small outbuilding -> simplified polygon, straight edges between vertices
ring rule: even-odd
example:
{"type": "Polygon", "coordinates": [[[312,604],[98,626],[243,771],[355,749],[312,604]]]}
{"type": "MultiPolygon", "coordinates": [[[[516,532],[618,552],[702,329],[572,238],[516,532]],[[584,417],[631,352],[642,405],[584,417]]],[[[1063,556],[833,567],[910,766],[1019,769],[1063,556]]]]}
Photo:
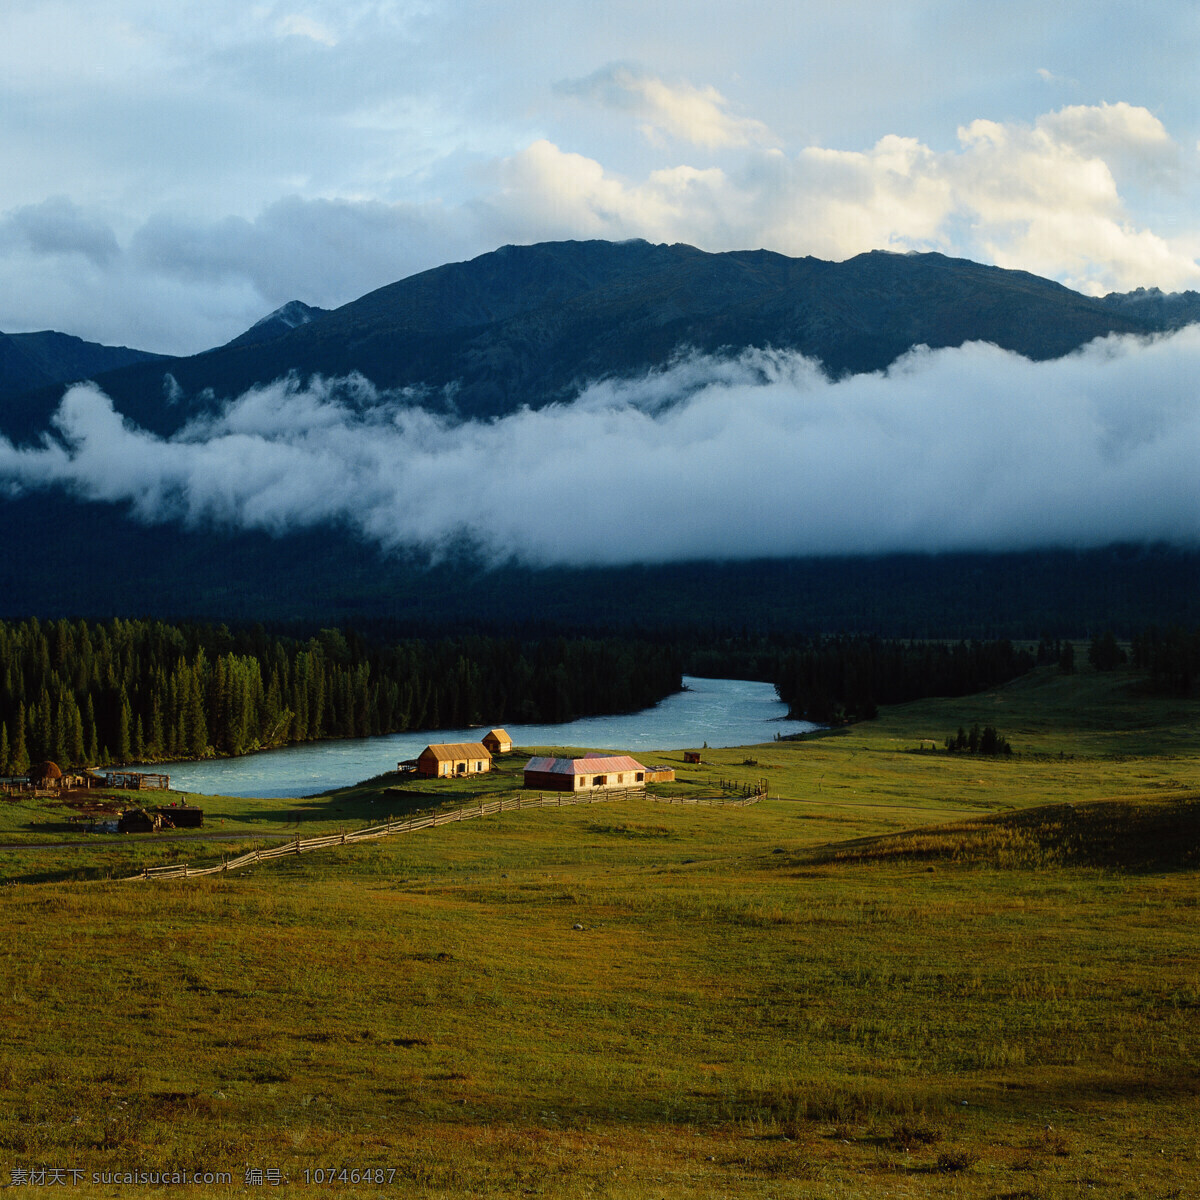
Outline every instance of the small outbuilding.
{"type": "Polygon", "coordinates": [[[646,768],[630,756],[611,756],[590,755],[580,758],[533,757],[524,768],[524,787],[531,789],[584,791],[606,789],[644,787],[646,779],[646,768]]]}
{"type": "Polygon", "coordinates": [[[673,782],[676,777],[674,768],[666,765],[659,764],[646,766],[645,779],[647,783],[673,782]]]}
{"type": "Polygon", "coordinates": [[[419,776],[432,778],[466,776],[490,771],[492,764],[492,754],[483,743],[461,743],[457,744],[432,744],[426,747],[417,758],[417,772],[419,776]]]}
{"type": "Polygon", "coordinates": [[[684,761],[688,764],[701,764],[702,761],[701,752],[697,751],[684,751],[684,761]]]}
{"type": "Polygon", "coordinates": [[[203,810],[199,807],[187,804],[160,805],[154,810],[160,817],[162,828],[194,828],[203,826],[203,810]]]}
{"type": "Polygon", "coordinates": [[[491,730],[482,740],[483,745],[487,747],[493,755],[506,754],[512,752],[513,744],[510,736],[502,727],[491,730]]]}
{"type": "Polygon", "coordinates": [[[156,813],[148,812],[142,809],[130,809],[121,813],[118,822],[118,833],[129,833],[156,832],[161,828],[162,818],[156,813]]]}

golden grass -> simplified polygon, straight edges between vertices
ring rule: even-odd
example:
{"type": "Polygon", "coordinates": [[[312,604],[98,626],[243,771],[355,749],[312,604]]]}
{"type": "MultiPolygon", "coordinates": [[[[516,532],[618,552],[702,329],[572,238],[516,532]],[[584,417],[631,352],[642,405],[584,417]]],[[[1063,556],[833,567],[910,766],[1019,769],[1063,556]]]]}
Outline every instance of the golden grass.
{"type": "MultiPolygon", "coordinates": [[[[1087,729],[1075,730],[1057,678],[962,702],[916,705],[835,736],[718,753],[676,786],[703,787],[737,772],[770,779],[775,798],[748,809],[696,809],[640,801],[513,814],[278,862],[241,876],[155,885],[21,881],[86,870],[90,846],[6,852],[0,947],[0,1172],[37,1164],[132,1170],[169,1166],[231,1170],[239,1194],[246,1166],[281,1169],[295,1192],[326,1192],[309,1174],[332,1165],[395,1171],[385,1185],[338,1185],[340,1194],[753,1197],[1188,1195],[1199,1172],[1195,1134],[1200,1048],[1200,953],[1194,929],[1200,893],[1194,859],[1196,758],[1175,730],[1194,726],[1195,710],[1147,707],[1142,757],[1124,726],[1103,733],[1103,686],[1127,720],[1126,680],[1078,678],[1087,729]],[[1025,726],[1039,756],[997,763],[912,753],[919,732],[951,728],[998,703],[1010,709],[1005,734],[1025,726]]],[[[108,851],[112,863],[146,853],[141,844],[108,851]]]]}

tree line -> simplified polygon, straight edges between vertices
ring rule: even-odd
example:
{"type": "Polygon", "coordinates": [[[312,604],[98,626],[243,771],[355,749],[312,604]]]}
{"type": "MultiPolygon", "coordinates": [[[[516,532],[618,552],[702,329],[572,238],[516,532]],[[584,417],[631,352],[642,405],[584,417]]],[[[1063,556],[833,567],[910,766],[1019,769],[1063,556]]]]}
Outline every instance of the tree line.
{"type": "Polygon", "coordinates": [[[1166,629],[1150,628],[1132,638],[1131,653],[1134,667],[1146,671],[1149,676],[1149,687],[1156,692],[1185,697],[1192,693],[1200,676],[1200,627],[1189,629],[1177,626],[1166,629]]]}
{"type": "Polygon", "coordinates": [[[304,639],[271,635],[260,628],[231,632],[227,627],[119,619],[104,623],[30,620],[0,623],[0,774],[22,774],[32,762],[50,759],[63,767],[230,755],[306,741],[497,723],[550,723],[650,706],[681,687],[680,657],[669,645],[629,637],[523,639],[476,636],[379,643],[333,628],[304,639]]]}
{"type": "Polygon", "coordinates": [[[789,716],[823,724],[873,718],[880,704],[894,704],[934,696],[962,696],[995,687],[1028,672],[1035,666],[1035,655],[1005,640],[947,643],[886,640],[874,636],[844,636],[813,638],[782,653],[775,668],[775,684],[781,699],[789,705],[789,716]]]}
{"type": "Polygon", "coordinates": [[[944,747],[948,753],[967,754],[985,756],[1012,756],[1012,749],[1010,743],[996,728],[988,724],[982,728],[975,722],[968,733],[961,725],[956,734],[945,738],[944,747]]]}

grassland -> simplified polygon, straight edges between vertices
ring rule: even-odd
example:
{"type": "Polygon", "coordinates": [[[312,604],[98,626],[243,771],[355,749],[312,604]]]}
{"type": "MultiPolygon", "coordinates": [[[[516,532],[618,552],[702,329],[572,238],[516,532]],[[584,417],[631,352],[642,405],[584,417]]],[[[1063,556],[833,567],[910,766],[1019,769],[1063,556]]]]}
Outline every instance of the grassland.
{"type": "MultiPolygon", "coordinates": [[[[699,769],[681,763],[675,793],[712,789],[718,779],[769,779],[772,799],[747,809],[701,809],[635,801],[506,815],[264,865],[242,875],[146,886],[102,878],[178,851],[199,861],[222,848],[175,842],[97,843],[9,810],[0,840],[61,840],[55,849],[5,849],[0,951],[0,1183],[14,1167],[60,1166],[95,1171],[228,1169],[240,1194],[246,1168],[279,1169],[295,1191],[328,1166],[393,1170],[389,1183],[331,1185],[343,1195],[918,1197],[1194,1196],[1200,1170],[1196,1112],[1200,1082],[1199,705],[1144,697],[1129,676],[1042,672],[989,695],[887,709],[877,721],[797,741],[712,753],[699,769]],[[1013,760],[967,759],[916,749],[976,720],[997,725],[1019,752],[1013,760]]],[[[205,799],[206,813],[244,843],[374,821],[405,801],[386,777],[313,802],[205,799]]],[[[156,1190],[97,1185],[94,1195],[156,1190]]]]}

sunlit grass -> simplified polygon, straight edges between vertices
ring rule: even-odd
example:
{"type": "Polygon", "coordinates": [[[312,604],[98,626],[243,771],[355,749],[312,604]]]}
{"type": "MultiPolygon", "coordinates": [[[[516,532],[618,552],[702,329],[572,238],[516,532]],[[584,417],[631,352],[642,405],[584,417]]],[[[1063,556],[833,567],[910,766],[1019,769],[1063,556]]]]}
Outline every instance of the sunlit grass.
{"type": "MultiPolygon", "coordinates": [[[[239,1192],[245,1166],[278,1167],[302,1190],[306,1168],[377,1165],[397,1172],[384,1194],[602,1196],[1187,1196],[1200,1170],[1195,1139],[1200,1031],[1196,756],[1179,731],[1194,727],[1195,709],[1147,708],[1142,740],[1101,720],[1105,687],[1123,720],[1136,708],[1113,679],[1077,678],[1087,727],[1075,730],[1060,679],[1024,681],[994,696],[912,706],[835,736],[711,754],[702,768],[679,766],[681,791],[722,777],[769,778],[774,797],[749,809],[682,808],[644,800],[516,813],[273,862],[244,875],[167,883],[19,882],[4,888],[0,947],[0,1167],[64,1163],[99,1170],[179,1165],[232,1169],[239,1192]],[[912,753],[918,735],[978,719],[998,724],[1020,756],[996,762],[912,753]]],[[[91,844],[50,851],[4,851],[9,881],[85,868],[91,844]]],[[[125,865],[153,842],[102,851],[125,865]]],[[[353,802],[366,804],[383,784],[364,785],[353,802]]]]}

